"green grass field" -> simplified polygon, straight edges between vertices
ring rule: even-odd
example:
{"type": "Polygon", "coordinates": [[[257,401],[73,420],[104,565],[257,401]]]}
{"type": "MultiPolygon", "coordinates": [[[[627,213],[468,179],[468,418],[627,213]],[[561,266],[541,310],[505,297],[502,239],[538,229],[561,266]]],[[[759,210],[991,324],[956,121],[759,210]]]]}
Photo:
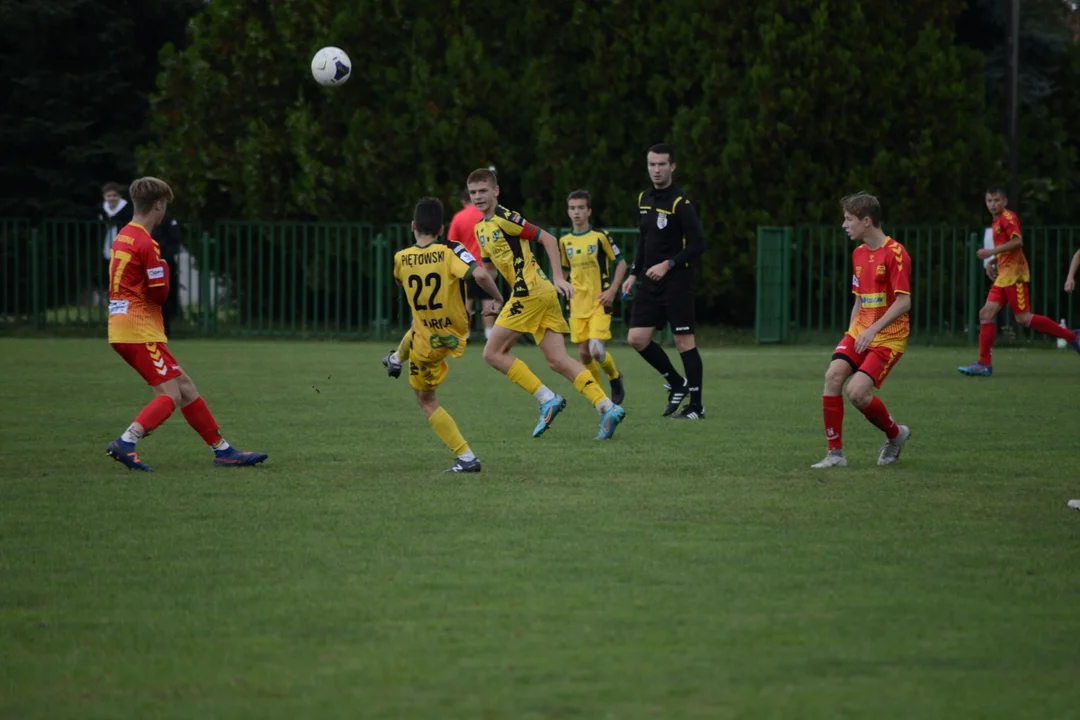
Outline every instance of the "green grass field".
{"type": "Polygon", "coordinates": [[[270,452],[269,462],[255,469],[213,469],[210,453],[178,413],[139,448],[156,473],[135,474],[106,459],[104,449],[151,396],[103,340],[0,340],[0,455],[0,718],[1075,718],[1080,693],[1080,518],[1064,502],[1080,495],[1080,357],[1051,350],[1000,350],[992,380],[963,378],[954,366],[975,359],[970,350],[911,347],[881,394],[896,418],[914,430],[899,466],[876,468],[881,435],[849,407],[844,432],[851,468],[822,473],[808,469],[824,452],[819,389],[832,347],[705,350],[707,421],[681,424],[658,416],[665,397],[655,374],[628,348],[613,348],[627,379],[627,419],[611,442],[594,442],[596,414],[527,347],[519,353],[554,388],[567,395],[570,406],[543,438],[530,439],[536,403],[483,363],[477,346],[454,364],[441,398],[485,465],[482,475],[443,476],[453,459],[429,429],[405,380],[390,381],[379,364],[385,344],[179,341],[170,348],[199,385],[233,445],[270,452]]]}

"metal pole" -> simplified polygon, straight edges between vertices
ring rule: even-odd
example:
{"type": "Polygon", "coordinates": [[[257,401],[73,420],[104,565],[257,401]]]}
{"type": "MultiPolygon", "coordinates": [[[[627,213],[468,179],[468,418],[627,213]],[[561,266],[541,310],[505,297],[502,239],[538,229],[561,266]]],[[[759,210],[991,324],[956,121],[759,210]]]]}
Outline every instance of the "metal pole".
{"type": "Polygon", "coordinates": [[[1019,33],[1020,19],[1020,0],[1008,0],[1007,31],[1007,55],[1006,96],[1007,112],[1006,129],[1008,141],[1009,205],[1012,210],[1018,211],[1020,199],[1018,117],[1018,102],[1019,33]]]}

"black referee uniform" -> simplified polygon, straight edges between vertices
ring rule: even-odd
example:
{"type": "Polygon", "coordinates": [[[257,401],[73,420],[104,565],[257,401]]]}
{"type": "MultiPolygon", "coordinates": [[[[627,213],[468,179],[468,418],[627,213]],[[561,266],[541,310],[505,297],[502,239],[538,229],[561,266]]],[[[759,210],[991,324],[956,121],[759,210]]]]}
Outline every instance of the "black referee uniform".
{"type": "MultiPolygon", "coordinates": [[[[660,329],[669,323],[675,335],[693,335],[695,327],[695,298],[698,259],[705,249],[704,238],[699,217],[683,191],[673,184],[665,188],[650,188],[639,195],[639,240],[631,273],[641,281],[636,291],[630,319],[630,328],[660,329]],[[667,263],[669,270],[659,281],[648,278],[646,274],[649,268],[661,263],[667,263]]],[[[654,341],[639,353],[667,380],[669,387],[669,400],[664,412],[665,416],[676,413],[685,397],[691,397],[686,411],[678,416],[693,420],[704,416],[701,400],[702,364],[696,347],[681,353],[686,374],[685,379],[677,373],[663,348],[654,341]]]]}

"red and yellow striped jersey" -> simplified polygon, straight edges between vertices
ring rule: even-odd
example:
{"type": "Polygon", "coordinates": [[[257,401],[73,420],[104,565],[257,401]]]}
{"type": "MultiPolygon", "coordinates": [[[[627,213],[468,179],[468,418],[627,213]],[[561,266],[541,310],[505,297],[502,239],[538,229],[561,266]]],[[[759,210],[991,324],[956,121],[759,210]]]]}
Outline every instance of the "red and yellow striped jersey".
{"type": "Polygon", "coordinates": [[[120,230],[110,249],[109,292],[109,343],[124,343],[166,342],[161,307],[168,295],[170,276],[169,266],[162,258],[159,245],[142,225],[131,223],[120,230]]]}
{"type": "MultiPolygon", "coordinates": [[[[848,331],[851,336],[856,337],[880,319],[893,304],[897,294],[910,294],[911,277],[910,260],[905,247],[888,236],[883,246],[873,251],[864,244],[855,249],[852,256],[853,271],[852,292],[861,300],[861,306],[848,331]]],[[[905,313],[879,332],[870,347],[883,346],[903,353],[910,330],[909,315],[905,313]]]]}
{"type": "MultiPolygon", "coordinates": [[[[1010,287],[1019,282],[1030,282],[1030,275],[1028,263],[1021,247],[995,256],[998,270],[998,274],[994,284],[999,287],[1010,287]]],[[[997,247],[1017,237],[1021,237],[1020,223],[1017,214],[1005,208],[995,219],[992,224],[992,234],[994,246],[997,247]]]]}

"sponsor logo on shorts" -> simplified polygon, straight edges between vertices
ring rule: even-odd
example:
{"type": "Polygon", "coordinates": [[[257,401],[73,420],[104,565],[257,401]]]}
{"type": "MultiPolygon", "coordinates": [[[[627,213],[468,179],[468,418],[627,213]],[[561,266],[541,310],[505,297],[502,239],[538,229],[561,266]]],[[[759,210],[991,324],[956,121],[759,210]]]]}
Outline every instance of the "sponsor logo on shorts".
{"type": "Polygon", "coordinates": [[[129,301],[125,300],[110,300],[109,305],[109,315],[120,314],[127,314],[128,312],[129,301]]]}
{"type": "Polygon", "coordinates": [[[510,316],[515,316],[520,315],[523,311],[523,304],[519,301],[515,301],[510,305],[509,312],[510,316]]]}
{"type": "Polygon", "coordinates": [[[674,328],[674,332],[683,332],[691,330],[689,326],[678,326],[674,328]]]}

